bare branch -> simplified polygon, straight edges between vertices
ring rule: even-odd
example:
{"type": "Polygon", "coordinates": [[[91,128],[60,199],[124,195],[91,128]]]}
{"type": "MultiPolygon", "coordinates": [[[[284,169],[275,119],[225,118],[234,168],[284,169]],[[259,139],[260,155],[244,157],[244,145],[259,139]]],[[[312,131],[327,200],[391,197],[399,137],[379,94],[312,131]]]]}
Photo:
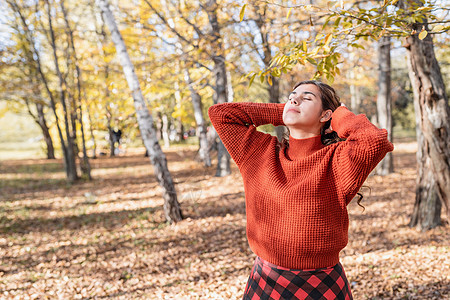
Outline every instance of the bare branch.
{"type": "Polygon", "coordinates": [[[174,27],[170,26],[169,22],[168,21],[163,15],[159,13],[156,9],[148,0],[144,0],[144,1],[159,18],[173,33],[177,35],[180,39],[196,48],[198,48],[198,45],[194,45],[196,44],[192,42],[194,41],[189,40],[179,33],[174,27]]]}

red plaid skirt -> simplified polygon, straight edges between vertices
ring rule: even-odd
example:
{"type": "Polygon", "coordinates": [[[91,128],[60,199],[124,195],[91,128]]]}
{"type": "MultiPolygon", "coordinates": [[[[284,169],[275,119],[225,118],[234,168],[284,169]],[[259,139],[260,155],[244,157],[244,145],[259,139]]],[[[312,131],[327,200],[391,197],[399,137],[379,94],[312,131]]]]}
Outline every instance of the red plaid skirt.
{"type": "Polygon", "coordinates": [[[332,267],[310,270],[300,270],[284,268],[270,263],[258,257],[256,259],[246,286],[243,300],[270,299],[308,299],[312,300],[327,299],[336,299],[349,300],[353,299],[345,273],[340,263],[332,267]]]}

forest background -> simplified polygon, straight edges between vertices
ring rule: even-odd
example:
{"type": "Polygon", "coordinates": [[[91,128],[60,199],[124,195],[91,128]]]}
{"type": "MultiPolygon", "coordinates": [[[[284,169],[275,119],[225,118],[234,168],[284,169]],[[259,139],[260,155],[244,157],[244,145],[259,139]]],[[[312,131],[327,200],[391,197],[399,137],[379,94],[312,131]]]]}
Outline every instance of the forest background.
{"type": "MultiPolygon", "coordinates": [[[[447,1],[419,2],[404,10],[409,16],[397,25],[399,2],[341,1],[151,1],[29,1],[7,0],[1,3],[0,61],[0,140],[2,257],[0,289],[3,295],[13,297],[53,295],[88,297],[98,296],[174,298],[239,298],[253,259],[245,240],[245,213],[238,171],[227,155],[207,117],[207,109],[216,102],[284,102],[295,83],[315,76],[333,85],[344,103],[355,113],[364,113],[374,123],[389,129],[397,151],[384,171],[379,169],[373,177],[365,214],[352,206],[350,212],[356,220],[351,229],[354,238],[345,254],[351,281],[359,298],[444,297],[449,291],[448,231],[446,210],[445,190],[429,206],[419,209],[417,187],[427,167],[416,163],[417,145],[421,130],[415,107],[415,93],[408,64],[409,38],[415,35],[419,41],[432,41],[443,83],[448,83],[450,75],[449,24],[447,1]],[[417,269],[405,276],[392,271],[405,260],[405,254],[414,267],[428,261],[428,270],[417,269]],[[374,214],[374,208],[392,212],[388,218],[374,214]],[[123,262],[130,248],[133,254],[128,263],[123,262]],[[421,217],[421,210],[431,211],[431,217],[421,217]],[[384,256],[388,263],[375,264],[384,256]],[[380,199],[397,200],[391,204],[380,199]],[[418,277],[413,283],[406,282],[413,277],[418,277]]],[[[281,136],[284,129],[261,125],[260,130],[281,136]]],[[[449,83],[439,97],[445,100],[444,111],[448,111],[449,83]]],[[[448,129],[441,129],[448,150],[448,129]]]]}

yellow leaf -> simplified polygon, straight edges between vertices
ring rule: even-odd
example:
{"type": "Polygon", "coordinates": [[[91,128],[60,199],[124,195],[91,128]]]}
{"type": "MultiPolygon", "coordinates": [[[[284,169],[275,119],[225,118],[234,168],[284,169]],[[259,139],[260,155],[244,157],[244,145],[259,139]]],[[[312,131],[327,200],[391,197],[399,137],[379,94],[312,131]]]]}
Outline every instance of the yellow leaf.
{"type": "Polygon", "coordinates": [[[305,52],[307,52],[307,45],[306,41],[303,41],[302,44],[302,50],[305,52]]]}
{"type": "Polygon", "coordinates": [[[249,86],[249,88],[252,84],[256,76],[256,73],[252,75],[250,79],[249,86]]]}
{"type": "Polygon", "coordinates": [[[271,87],[272,85],[272,78],[269,74],[268,78],[268,82],[271,87]]]}
{"type": "Polygon", "coordinates": [[[427,36],[428,32],[425,30],[424,30],[420,32],[418,36],[419,39],[422,40],[427,36]]]}
{"type": "Polygon", "coordinates": [[[280,77],[281,73],[282,72],[278,69],[275,69],[273,72],[275,77],[280,77]]]}
{"type": "Polygon", "coordinates": [[[286,18],[287,21],[289,17],[292,10],[292,6],[288,11],[286,18]]]}
{"type": "Polygon", "coordinates": [[[432,32],[438,32],[444,29],[444,26],[442,25],[438,25],[434,27],[433,26],[432,32]]]}
{"type": "Polygon", "coordinates": [[[323,45],[327,46],[330,42],[332,37],[332,34],[330,33],[325,37],[324,42],[325,44],[323,45]]]}
{"type": "Polygon", "coordinates": [[[239,17],[240,15],[240,22],[242,22],[244,17],[246,6],[248,4],[244,4],[241,9],[240,12],[239,17]]]}
{"type": "Polygon", "coordinates": [[[263,74],[260,75],[260,80],[261,84],[264,83],[265,75],[263,74]]]}

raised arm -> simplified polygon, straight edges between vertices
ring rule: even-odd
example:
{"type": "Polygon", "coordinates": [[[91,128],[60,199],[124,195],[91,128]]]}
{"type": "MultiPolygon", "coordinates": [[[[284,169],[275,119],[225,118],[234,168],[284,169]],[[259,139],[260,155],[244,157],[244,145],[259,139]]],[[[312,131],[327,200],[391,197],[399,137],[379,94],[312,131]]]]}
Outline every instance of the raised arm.
{"type": "Polygon", "coordinates": [[[248,158],[252,156],[254,152],[262,147],[272,139],[271,135],[256,131],[256,127],[265,124],[272,124],[275,126],[284,125],[282,119],[283,109],[285,104],[273,103],[256,103],[242,102],[240,103],[224,103],[211,106],[208,111],[209,116],[212,123],[218,134],[234,161],[239,165],[248,158]]]}
{"type": "Polygon", "coordinates": [[[369,121],[365,115],[355,115],[345,107],[341,106],[335,110],[332,116],[331,127],[338,133],[339,137],[347,139],[341,143],[336,150],[334,164],[333,168],[337,176],[336,180],[343,189],[344,194],[348,196],[347,205],[358,191],[370,173],[385,156],[388,152],[393,151],[393,144],[387,138],[387,131],[384,129],[379,129],[369,121]]]}

